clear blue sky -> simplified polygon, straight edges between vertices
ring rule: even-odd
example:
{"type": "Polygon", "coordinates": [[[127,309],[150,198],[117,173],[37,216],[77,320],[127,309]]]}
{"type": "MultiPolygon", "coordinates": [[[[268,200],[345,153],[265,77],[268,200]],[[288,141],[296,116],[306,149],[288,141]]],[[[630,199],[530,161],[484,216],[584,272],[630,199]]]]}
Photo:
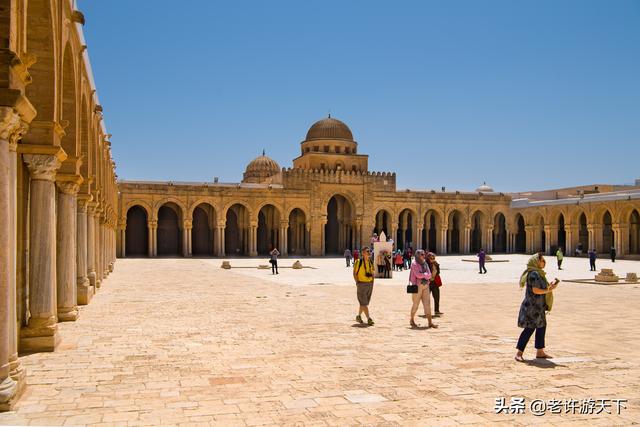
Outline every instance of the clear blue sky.
{"type": "Polygon", "coordinates": [[[473,190],[485,180],[498,191],[521,191],[593,183],[627,183],[640,176],[640,1],[400,1],[257,1],[79,0],[79,8],[86,15],[85,33],[107,127],[112,136],[113,150],[120,179],[211,181],[217,175],[224,182],[238,182],[247,163],[265,150],[283,166],[290,167],[309,126],[331,110],[333,116],[349,124],[362,152],[370,155],[370,170],[397,172],[398,187],[473,190]]]}

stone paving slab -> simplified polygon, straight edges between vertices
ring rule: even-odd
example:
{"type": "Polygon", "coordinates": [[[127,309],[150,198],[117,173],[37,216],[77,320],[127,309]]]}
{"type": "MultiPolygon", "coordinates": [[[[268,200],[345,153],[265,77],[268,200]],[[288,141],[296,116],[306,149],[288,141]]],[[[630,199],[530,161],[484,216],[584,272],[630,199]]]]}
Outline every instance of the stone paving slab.
{"type": "MultiPolygon", "coordinates": [[[[276,277],[263,270],[220,270],[220,260],[194,259],[119,259],[115,270],[89,306],[82,307],[78,322],[59,324],[63,342],[55,353],[34,354],[21,358],[28,372],[28,387],[14,412],[0,414],[0,424],[31,425],[287,425],[334,426],[365,425],[578,425],[629,425],[640,421],[640,341],[636,338],[640,315],[640,285],[607,287],[565,283],[558,289],[547,335],[548,350],[558,358],[547,362],[519,364],[513,360],[515,340],[519,334],[516,319],[522,294],[513,280],[526,258],[514,256],[506,269],[477,277],[469,270],[458,272],[459,259],[442,257],[447,266],[438,330],[412,330],[407,323],[411,299],[405,292],[402,274],[375,285],[371,309],[377,324],[373,327],[354,327],[355,291],[342,259],[306,259],[319,270],[286,270],[276,277]],[[500,397],[533,400],[627,399],[621,414],[550,414],[536,418],[527,407],[525,414],[495,414],[495,401],[500,397]],[[468,277],[468,282],[453,282],[450,277],[468,277]]],[[[569,263],[567,274],[575,275],[582,265],[569,263]]],[[[627,261],[623,268],[640,270],[640,263],[627,261]]],[[[245,259],[231,262],[256,263],[260,261],[245,259]]]]}

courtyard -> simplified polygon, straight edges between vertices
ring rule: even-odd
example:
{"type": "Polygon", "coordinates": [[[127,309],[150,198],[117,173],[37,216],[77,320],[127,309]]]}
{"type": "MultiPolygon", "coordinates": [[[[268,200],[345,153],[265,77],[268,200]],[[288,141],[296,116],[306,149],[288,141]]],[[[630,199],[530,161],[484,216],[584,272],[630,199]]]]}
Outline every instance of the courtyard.
{"type": "MultiPolygon", "coordinates": [[[[640,317],[640,284],[600,285],[563,282],[557,290],[553,311],[548,317],[547,349],[555,358],[547,362],[533,360],[533,341],[524,353],[529,363],[515,363],[516,320],[522,293],[516,284],[527,258],[523,255],[494,255],[499,262],[487,264],[488,274],[479,276],[476,264],[462,261],[474,256],[440,256],[444,284],[438,329],[410,329],[408,322],[410,299],[405,292],[407,272],[397,272],[392,280],[377,280],[370,309],[377,325],[363,328],[355,324],[355,288],[343,258],[302,258],[303,270],[290,269],[294,259],[280,259],[280,275],[256,268],[267,260],[253,258],[231,259],[232,270],[222,270],[220,259],[185,258],[121,259],[90,305],[81,307],[78,321],[59,324],[62,341],[56,352],[27,355],[21,360],[28,373],[26,391],[12,412],[0,414],[0,424],[35,425],[197,425],[415,425],[502,424],[625,425],[640,422],[640,343],[636,337],[640,317]],[[621,400],[620,407],[552,411],[552,401],[621,400]],[[504,398],[508,407],[513,398],[524,398],[525,409],[496,412],[496,399],[504,398]],[[545,416],[533,416],[529,404],[539,398],[548,404],[545,416]]],[[[547,277],[565,280],[593,278],[586,259],[565,258],[564,270],[557,271],[554,258],[548,260],[547,277]]],[[[623,278],[627,272],[640,273],[640,262],[598,260],[598,268],[611,268],[623,278]]]]}

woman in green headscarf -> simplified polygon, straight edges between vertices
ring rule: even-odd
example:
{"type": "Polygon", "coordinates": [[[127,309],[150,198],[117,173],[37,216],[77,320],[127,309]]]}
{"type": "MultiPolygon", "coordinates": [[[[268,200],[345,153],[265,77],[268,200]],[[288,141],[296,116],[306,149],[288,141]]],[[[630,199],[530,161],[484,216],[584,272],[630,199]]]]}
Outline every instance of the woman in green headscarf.
{"type": "Polygon", "coordinates": [[[520,362],[524,362],[523,353],[525,348],[529,340],[535,331],[535,346],[537,350],[537,358],[552,358],[544,352],[545,344],[546,322],[545,312],[551,309],[551,298],[547,304],[547,296],[551,297],[554,289],[558,286],[559,280],[555,279],[553,283],[549,284],[546,278],[544,270],[546,262],[542,253],[537,253],[529,259],[526,269],[521,276],[520,281],[520,287],[526,287],[525,296],[520,308],[518,319],[518,326],[523,328],[516,347],[518,349],[515,359],[520,362]]]}

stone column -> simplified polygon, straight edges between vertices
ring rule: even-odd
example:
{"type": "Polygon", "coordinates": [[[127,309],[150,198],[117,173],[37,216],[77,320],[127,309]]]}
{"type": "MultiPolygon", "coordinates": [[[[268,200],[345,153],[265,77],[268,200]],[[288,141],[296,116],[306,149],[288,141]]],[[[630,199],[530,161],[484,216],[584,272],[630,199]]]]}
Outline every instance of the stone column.
{"type": "Polygon", "coordinates": [[[157,250],[156,245],[157,237],[156,239],[157,225],[157,220],[150,219],[152,220],[148,220],[148,247],[149,257],[153,257],[157,256],[157,250]]]}
{"type": "Polygon", "coordinates": [[[120,223],[120,255],[123,259],[127,256],[126,251],[126,220],[125,220],[120,223]]]}
{"type": "Polygon", "coordinates": [[[94,289],[89,282],[89,278],[87,275],[87,208],[91,198],[89,194],[78,197],[78,212],[76,216],[76,285],[79,305],[87,305],[93,296],[94,289]]]}
{"type": "Polygon", "coordinates": [[[494,228],[491,224],[486,227],[486,240],[485,238],[486,244],[485,243],[486,248],[486,252],[489,253],[493,253],[493,234],[494,228]]]}
{"type": "Polygon", "coordinates": [[[57,298],[57,311],[58,321],[75,321],[78,316],[77,305],[78,301],[77,292],[76,255],[77,235],[76,224],[77,210],[76,197],[79,187],[78,182],[66,180],[67,176],[58,175],[58,179],[65,178],[56,182],[58,188],[57,199],[57,233],[56,246],[57,252],[56,256],[57,298]]]}
{"type": "Polygon", "coordinates": [[[249,249],[249,256],[257,256],[257,223],[253,222],[251,222],[249,228],[249,243],[248,247],[249,249]]]}
{"type": "Polygon", "coordinates": [[[17,141],[26,130],[18,114],[11,108],[1,107],[0,112],[0,411],[6,411],[11,410],[25,386],[25,372],[17,356],[16,274],[17,226],[17,199],[16,195],[17,185],[17,141]]]}
{"type": "Polygon", "coordinates": [[[95,243],[94,248],[95,272],[96,274],[96,289],[100,289],[104,272],[103,267],[102,251],[103,243],[103,237],[101,220],[102,216],[102,208],[98,208],[94,221],[94,225],[95,229],[94,234],[95,243]]]}
{"type": "Polygon", "coordinates": [[[225,234],[226,222],[227,221],[223,220],[218,222],[217,226],[218,230],[218,247],[219,249],[218,256],[223,257],[225,256],[225,245],[226,247],[225,238],[225,234]]]}
{"type": "Polygon", "coordinates": [[[280,225],[281,225],[280,232],[280,244],[281,248],[279,250],[283,256],[287,256],[288,254],[288,247],[287,230],[289,225],[288,221],[282,221],[280,225]]]}
{"type": "Polygon", "coordinates": [[[545,255],[550,255],[551,251],[552,241],[552,227],[546,224],[543,228],[545,235],[545,244],[544,251],[545,255]]]}
{"type": "Polygon", "coordinates": [[[320,232],[321,242],[321,256],[325,256],[326,255],[325,238],[325,228],[327,221],[326,219],[320,221],[320,228],[321,234],[320,232]]]}
{"type": "Polygon", "coordinates": [[[28,167],[31,176],[30,187],[30,202],[29,225],[30,230],[29,247],[29,308],[30,318],[27,326],[21,329],[21,349],[26,352],[53,351],[59,343],[59,337],[57,327],[56,298],[56,198],[54,182],[56,171],[61,165],[59,160],[55,155],[33,154],[24,154],[23,158],[28,167]]]}
{"type": "Polygon", "coordinates": [[[448,223],[443,223],[439,231],[440,233],[439,248],[439,254],[447,254],[448,232],[448,223]]]}
{"type": "Polygon", "coordinates": [[[421,249],[422,249],[423,243],[422,237],[423,229],[423,228],[419,226],[416,230],[416,235],[414,238],[415,242],[415,246],[414,250],[421,249]]]}
{"type": "Polygon", "coordinates": [[[87,274],[90,284],[95,293],[96,285],[95,258],[95,210],[96,206],[95,202],[88,203],[87,220],[87,274]]]}
{"type": "Polygon", "coordinates": [[[102,279],[105,280],[109,273],[109,268],[108,249],[110,245],[109,240],[109,231],[106,212],[103,212],[100,230],[101,232],[101,244],[100,248],[101,252],[101,263],[102,279]]]}
{"type": "Polygon", "coordinates": [[[191,242],[192,222],[191,220],[183,220],[183,257],[190,257],[192,252],[190,242],[191,242]]]}
{"type": "Polygon", "coordinates": [[[565,252],[565,256],[570,255],[568,256],[573,256],[574,254],[574,231],[575,227],[573,225],[569,224],[565,224],[565,246],[564,250],[565,252]]]}
{"type": "Polygon", "coordinates": [[[589,224],[587,225],[588,235],[588,248],[585,249],[589,251],[595,248],[596,248],[595,224],[589,224]]]}
{"type": "Polygon", "coordinates": [[[471,228],[469,225],[465,225],[464,232],[463,251],[464,253],[468,253],[470,252],[470,248],[471,240],[470,242],[471,232],[471,228]]]}

